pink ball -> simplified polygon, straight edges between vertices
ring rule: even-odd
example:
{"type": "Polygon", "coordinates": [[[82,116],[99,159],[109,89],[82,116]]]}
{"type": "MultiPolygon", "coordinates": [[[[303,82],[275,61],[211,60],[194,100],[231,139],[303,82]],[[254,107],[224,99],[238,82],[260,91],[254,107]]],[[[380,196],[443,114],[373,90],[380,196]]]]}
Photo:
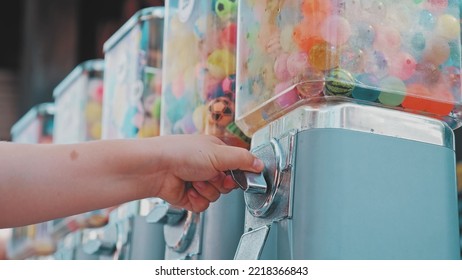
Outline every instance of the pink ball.
{"type": "Polygon", "coordinates": [[[309,68],[308,60],[308,56],[306,53],[302,52],[297,52],[290,54],[287,59],[287,69],[291,77],[294,77],[301,73],[305,72],[305,70],[309,68]]]}
{"type": "Polygon", "coordinates": [[[222,80],[222,89],[224,93],[230,95],[234,96],[235,90],[236,81],[236,77],[235,75],[231,75],[222,80]]]}
{"type": "Polygon", "coordinates": [[[237,25],[234,23],[232,23],[227,26],[221,31],[220,36],[221,41],[224,46],[228,46],[232,48],[235,48],[237,39],[237,25]]]}
{"type": "Polygon", "coordinates": [[[401,36],[399,31],[395,27],[386,25],[388,26],[375,26],[376,34],[374,44],[374,48],[383,52],[388,53],[399,49],[401,45],[401,36]]]}
{"type": "Polygon", "coordinates": [[[425,4],[428,9],[429,10],[435,13],[438,13],[444,11],[448,6],[448,0],[427,0],[427,3],[425,4]]]}
{"type": "Polygon", "coordinates": [[[172,91],[173,95],[177,98],[179,98],[182,96],[183,96],[185,88],[184,84],[184,80],[183,77],[177,77],[172,83],[172,91]]]}
{"type": "Polygon", "coordinates": [[[300,100],[297,91],[294,86],[291,82],[284,82],[277,84],[275,87],[275,94],[278,95],[278,96],[275,101],[280,107],[285,108],[290,106],[300,100]]]}
{"type": "Polygon", "coordinates": [[[427,61],[434,63],[435,65],[439,65],[444,63],[449,58],[450,54],[450,47],[447,41],[440,37],[436,36],[427,40],[426,45],[424,51],[424,60],[427,61]]]}
{"type": "Polygon", "coordinates": [[[415,72],[416,68],[416,63],[417,65],[415,58],[408,53],[402,52],[401,52],[391,59],[391,64],[389,70],[390,74],[399,78],[402,80],[406,80],[410,78],[415,72]]]}
{"type": "Polygon", "coordinates": [[[325,40],[333,45],[338,46],[343,44],[348,41],[351,34],[351,29],[350,24],[347,19],[341,16],[335,15],[333,16],[327,17],[321,25],[321,34],[324,40],[325,40]]]}
{"type": "Polygon", "coordinates": [[[274,66],[274,71],[276,78],[280,81],[285,81],[289,79],[290,77],[289,70],[288,72],[287,66],[287,62],[289,55],[286,53],[281,53],[276,59],[274,66]]]}
{"type": "Polygon", "coordinates": [[[103,102],[103,98],[104,90],[103,83],[99,83],[96,87],[94,91],[93,97],[96,102],[101,103],[103,102]]]}

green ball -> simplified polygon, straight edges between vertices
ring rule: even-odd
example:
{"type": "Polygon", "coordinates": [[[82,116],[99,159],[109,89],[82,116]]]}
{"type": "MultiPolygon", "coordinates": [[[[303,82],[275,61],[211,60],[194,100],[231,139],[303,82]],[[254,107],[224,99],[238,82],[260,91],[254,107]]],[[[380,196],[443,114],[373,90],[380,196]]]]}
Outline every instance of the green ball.
{"type": "Polygon", "coordinates": [[[342,96],[351,96],[352,91],[355,87],[355,80],[353,76],[347,70],[337,68],[330,71],[326,78],[325,86],[325,90],[327,95],[342,96]]]}
{"type": "Polygon", "coordinates": [[[151,114],[153,118],[158,120],[160,119],[161,109],[161,98],[156,98],[156,99],[153,104],[151,108],[151,114]]]}
{"type": "Polygon", "coordinates": [[[216,0],[215,5],[215,12],[221,20],[228,20],[233,17],[236,16],[237,12],[237,0],[216,0]]]}
{"type": "Polygon", "coordinates": [[[399,106],[404,99],[406,91],[406,86],[404,82],[400,79],[393,76],[389,76],[380,81],[379,87],[381,91],[378,97],[378,99],[382,104],[390,106],[399,106]]]}

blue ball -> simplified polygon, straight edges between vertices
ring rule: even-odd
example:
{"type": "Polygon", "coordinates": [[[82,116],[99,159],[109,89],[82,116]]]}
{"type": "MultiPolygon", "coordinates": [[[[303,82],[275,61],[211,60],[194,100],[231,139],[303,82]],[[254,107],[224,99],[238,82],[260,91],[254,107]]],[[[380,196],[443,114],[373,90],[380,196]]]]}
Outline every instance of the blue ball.
{"type": "Polygon", "coordinates": [[[422,10],[420,13],[419,18],[419,24],[425,28],[430,30],[434,28],[436,23],[435,17],[433,15],[430,11],[426,10],[422,10]]]}
{"type": "Polygon", "coordinates": [[[353,98],[361,100],[376,102],[380,93],[378,89],[379,80],[375,76],[371,74],[360,74],[355,77],[356,81],[356,86],[351,93],[353,98]]]}

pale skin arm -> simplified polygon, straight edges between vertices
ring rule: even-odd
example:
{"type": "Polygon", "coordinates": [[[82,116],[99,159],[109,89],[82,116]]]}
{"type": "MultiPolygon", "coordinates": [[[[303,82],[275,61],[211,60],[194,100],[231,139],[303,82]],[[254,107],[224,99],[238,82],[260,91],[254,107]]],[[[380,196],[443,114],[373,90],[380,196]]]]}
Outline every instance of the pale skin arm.
{"type": "Polygon", "coordinates": [[[0,228],[21,226],[117,205],[129,201],[151,197],[159,197],[176,206],[198,212],[205,210],[211,202],[216,201],[221,194],[229,192],[236,187],[234,181],[223,171],[237,169],[260,173],[264,167],[262,162],[245,149],[228,146],[214,136],[196,136],[178,135],[132,140],[110,140],[64,145],[37,145],[0,142],[0,228]],[[193,188],[185,189],[185,182],[193,182],[193,188]]]}

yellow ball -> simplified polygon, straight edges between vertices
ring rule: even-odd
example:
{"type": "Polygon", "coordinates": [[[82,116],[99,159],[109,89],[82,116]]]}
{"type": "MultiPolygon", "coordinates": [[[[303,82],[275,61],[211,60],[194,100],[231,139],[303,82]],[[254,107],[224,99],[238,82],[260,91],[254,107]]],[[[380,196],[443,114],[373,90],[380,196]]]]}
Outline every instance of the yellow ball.
{"type": "Polygon", "coordinates": [[[210,54],[207,60],[207,65],[210,72],[214,77],[222,79],[230,75],[235,73],[236,69],[236,59],[234,53],[231,52],[225,49],[217,49],[210,54]]]}
{"type": "Polygon", "coordinates": [[[439,16],[437,20],[436,27],[437,34],[448,39],[455,39],[459,37],[460,35],[460,22],[453,16],[448,14],[444,14],[440,16],[439,16]]]}
{"type": "Polygon", "coordinates": [[[207,112],[208,108],[207,105],[202,105],[198,107],[197,107],[193,113],[192,117],[193,121],[194,124],[197,130],[201,132],[204,131],[206,124],[207,112]]]}
{"type": "Polygon", "coordinates": [[[91,101],[86,104],[85,113],[85,117],[88,122],[100,121],[102,118],[102,107],[100,103],[93,101],[91,101]]]}
{"type": "Polygon", "coordinates": [[[151,118],[145,118],[145,120],[142,125],[142,126],[139,131],[138,135],[140,138],[144,138],[157,136],[160,135],[160,126],[158,121],[154,120],[151,118]]]}
{"type": "Polygon", "coordinates": [[[89,131],[88,140],[96,140],[101,139],[102,130],[102,126],[100,121],[92,123],[89,123],[89,131]]]}

